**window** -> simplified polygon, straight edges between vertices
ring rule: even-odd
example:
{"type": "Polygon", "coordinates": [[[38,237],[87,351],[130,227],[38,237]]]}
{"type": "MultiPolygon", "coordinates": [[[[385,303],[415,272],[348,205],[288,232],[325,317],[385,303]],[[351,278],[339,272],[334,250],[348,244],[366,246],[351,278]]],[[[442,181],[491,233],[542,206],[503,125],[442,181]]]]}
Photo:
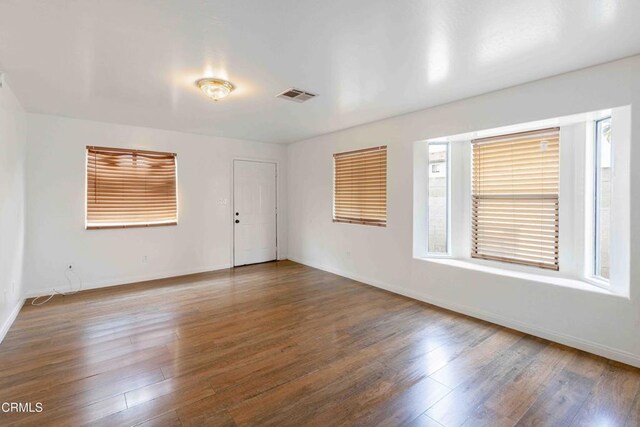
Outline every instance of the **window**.
{"type": "Polygon", "coordinates": [[[333,218],[334,222],[342,222],[382,226],[386,226],[387,174],[387,146],[382,146],[361,150],[334,154],[334,207],[333,218]]]}
{"type": "Polygon", "coordinates": [[[612,188],[611,183],[612,159],[611,128],[611,118],[607,118],[596,122],[595,151],[595,162],[594,205],[595,209],[594,214],[595,221],[594,240],[594,269],[593,274],[597,277],[609,280],[610,230],[610,215],[612,188]]]}
{"type": "Polygon", "coordinates": [[[466,131],[460,134],[444,135],[413,143],[413,172],[412,255],[431,263],[482,270],[511,277],[520,277],[555,285],[591,289],[629,297],[631,278],[630,228],[633,223],[630,194],[633,166],[631,159],[632,121],[631,105],[521,123],[511,123],[498,128],[466,131]],[[448,213],[443,215],[444,201],[439,197],[445,175],[448,180],[447,199],[448,213]],[[446,237],[442,224],[448,221],[446,237]]]}
{"type": "Polygon", "coordinates": [[[86,229],[115,228],[166,225],[177,225],[176,154],[136,150],[95,147],[87,147],[87,178],[86,229]]]}
{"type": "Polygon", "coordinates": [[[427,250],[429,254],[448,254],[449,216],[449,144],[445,142],[430,142],[428,145],[428,154],[429,170],[427,192],[428,190],[428,209],[427,213],[428,233],[428,248],[427,250]]]}
{"type": "Polygon", "coordinates": [[[472,234],[471,257],[527,265],[555,270],[559,270],[558,253],[559,227],[559,128],[547,129],[473,140],[472,189],[472,234]]]}

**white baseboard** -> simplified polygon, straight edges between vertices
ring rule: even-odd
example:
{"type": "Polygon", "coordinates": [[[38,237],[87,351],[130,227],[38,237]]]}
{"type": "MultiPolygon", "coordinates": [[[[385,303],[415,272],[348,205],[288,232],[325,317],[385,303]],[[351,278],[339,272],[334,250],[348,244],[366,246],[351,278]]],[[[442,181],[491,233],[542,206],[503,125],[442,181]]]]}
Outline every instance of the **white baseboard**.
{"type": "MultiPolygon", "coordinates": [[[[222,265],[209,266],[170,272],[142,275],[131,276],[114,279],[106,279],[88,283],[83,282],[82,290],[95,289],[114,286],[126,285],[135,283],[168,278],[213,271],[228,269],[232,266],[226,263],[222,265]]],[[[29,298],[51,295],[53,293],[54,287],[52,287],[26,291],[26,297],[29,298]]],[[[54,288],[59,291],[66,292],[70,290],[61,288],[59,286],[54,288]]]]}
{"type": "Polygon", "coordinates": [[[26,299],[22,298],[17,303],[13,310],[5,321],[0,330],[0,344],[1,344],[13,323],[17,317],[21,309],[24,304],[25,300],[26,299]]]}
{"type": "Polygon", "coordinates": [[[330,267],[320,265],[290,256],[289,260],[338,275],[363,283],[447,309],[466,315],[483,320],[555,342],[640,368],[640,356],[631,353],[594,342],[555,331],[542,328],[489,312],[435,297],[423,292],[418,292],[357,275],[330,267]]]}

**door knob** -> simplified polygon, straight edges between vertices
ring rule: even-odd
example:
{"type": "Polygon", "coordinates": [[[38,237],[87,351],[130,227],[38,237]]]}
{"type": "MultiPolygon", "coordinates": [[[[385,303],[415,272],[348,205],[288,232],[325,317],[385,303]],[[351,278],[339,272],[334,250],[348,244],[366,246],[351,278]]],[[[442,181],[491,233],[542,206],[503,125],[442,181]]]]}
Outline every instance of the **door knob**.
{"type": "Polygon", "coordinates": [[[236,212],[235,215],[238,216],[239,214],[239,212],[236,212]]]}
{"type": "Polygon", "coordinates": [[[239,220],[235,220],[235,222],[236,224],[240,222],[239,220]]]}

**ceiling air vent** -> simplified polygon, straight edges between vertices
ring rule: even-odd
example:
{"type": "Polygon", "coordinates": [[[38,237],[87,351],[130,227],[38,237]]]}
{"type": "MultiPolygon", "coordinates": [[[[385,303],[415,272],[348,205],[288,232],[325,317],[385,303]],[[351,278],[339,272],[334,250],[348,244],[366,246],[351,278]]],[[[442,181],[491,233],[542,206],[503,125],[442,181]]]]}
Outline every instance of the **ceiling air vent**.
{"type": "Polygon", "coordinates": [[[317,96],[316,94],[293,88],[290,88],[275,96],[278,98],[289,100],[300,103],[304,102],[317,96]]]}

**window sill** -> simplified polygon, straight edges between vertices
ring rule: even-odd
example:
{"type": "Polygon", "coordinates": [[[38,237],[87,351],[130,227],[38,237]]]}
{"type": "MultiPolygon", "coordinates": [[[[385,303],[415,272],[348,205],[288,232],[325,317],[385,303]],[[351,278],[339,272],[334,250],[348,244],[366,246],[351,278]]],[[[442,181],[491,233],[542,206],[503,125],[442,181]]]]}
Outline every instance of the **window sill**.
{"type": "Polygon", "coordinates": [[[472,260],[441,257],[420,257],[415,259],[422,261],[486,273],[530,281],[534,281],[551,285],[564,287],[601,294],[620,297],[629,299],[627,296],[615,293],[596,284],[590,281],[560,276],[555,276],[515,270],[481,264],[472,260]]]}
{"type": "Polygon", "coordinates": [[[352,224],[359,225],[363,225],[379,227],[386,227],[386,222],[383,223],[379,222],[364,221],[358,220],[335,219],[334,219],[333,218],[333,223],[352,224]]]}
{"type": "Polygon", "coordinates": [[[134,224],[115,224],[93,225],[86,225],[85,228],[87,230],[115,229],[136,228],[156,227],[169,226],[177,226],[177,221],[171,221],[167,222],[144,223],[134,224]]]}

